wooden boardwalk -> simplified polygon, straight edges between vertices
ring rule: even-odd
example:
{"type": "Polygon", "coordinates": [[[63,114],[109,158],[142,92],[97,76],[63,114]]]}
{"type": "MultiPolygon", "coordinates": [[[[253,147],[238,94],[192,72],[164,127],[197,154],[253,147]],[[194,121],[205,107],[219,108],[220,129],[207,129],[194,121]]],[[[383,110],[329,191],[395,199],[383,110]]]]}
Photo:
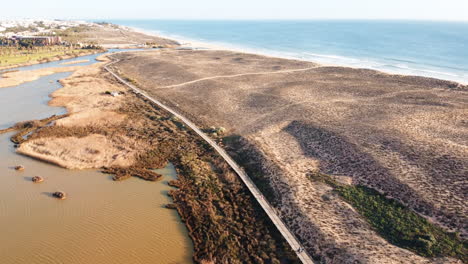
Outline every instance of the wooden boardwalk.
{"type": "Polygon", "coordinates": [[[243,169],[220,147],[208,136],[199,129],[194,123],[159,101],[151,97],[133,85],[129,83],[107,67],[120,61],[118,60],[105,65],[104,69],[114,76],[119,81],[130,88],[135,92],[146,98],[173,115],[178,118],[194,131],[215,149],[224,159],[238,175],[250,191],[254,197],[280,232],[295,252],[300,260],[305,264],[312,264],[314,262],[304,249],[304,248],[299,241],[284,223],[276,213],[274,209],[265,198],[263,195],[243,169]]]}

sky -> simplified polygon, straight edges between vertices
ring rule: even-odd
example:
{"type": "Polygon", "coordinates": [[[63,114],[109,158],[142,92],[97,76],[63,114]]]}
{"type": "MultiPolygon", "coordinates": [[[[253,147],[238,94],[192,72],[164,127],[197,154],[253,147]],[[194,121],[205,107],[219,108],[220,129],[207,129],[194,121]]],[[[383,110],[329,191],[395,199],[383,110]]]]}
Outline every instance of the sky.
{"type": "Polygon", "coordinates": [[[457,20],[468,21],[468,0],[280,0],[163,0],[26,0],[16,1],[6,0],[1,4],[0,13],[0,19],[36,18],[47,19],[95,19],[99,20],[112,19],[400,19],[423,20],[457,20]]]}

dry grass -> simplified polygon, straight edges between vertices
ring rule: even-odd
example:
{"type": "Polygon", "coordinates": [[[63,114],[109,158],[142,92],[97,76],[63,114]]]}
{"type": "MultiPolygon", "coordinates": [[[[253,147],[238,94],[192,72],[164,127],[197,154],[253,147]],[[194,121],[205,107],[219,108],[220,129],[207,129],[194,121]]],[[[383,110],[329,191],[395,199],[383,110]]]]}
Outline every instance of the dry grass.
{"type": "Polygon", "coordinates": [[[27,137],[26,136],[47,126],[60,119],[68,116],[68,114],[64,115],[57,115],[59,116],[54,115],[48,118],[41,120],[35,120],[22,122],[18,123],[13,126],[9,128],[0,130],[0,134],[6,133],[14,131],[18,132],[12,136],[11,141],[16,144],[20,144],[25,141],[26,141],[27,137]]]}
{"type": "Polygon", "coordinates": [[[333,197],[330,193],[331,189],[309,181],[306,174],[319,170],[340,178],[352,177],[352,183],[370,187],[404,204],[446,230],[467,234],[467,196],[463,189],[467,184],[468,130],[466,119],[468,96],[467,87],[456,83],[428,78],[392,75],[369,70],[334,67],[318,67],[314,64],[224,51],[166,51],[118,55],[123,61],[116,66],[122,73],[133,78],[145,91],[189,116],[202,127],[222,126],[244,138],[243,150],[238,144],[235,149],[255,153],[254,158],[271,190],[278,209],[299,237],[306,242],[309,252],[313,252],[327,261],[336,263],[358,261],[377,263],[423,262],[429,261],[392,245],[379,237],[360,215],[339,199],[327,200],[322,197],[333,197]],[[270,73],[265,72],[303,68],[307,70],[301,71],[270,73]]]}
{"type": "Polygon", "coordinates": [[[134,163],[134,157],[138,150],[142,148],[141,144],[135,142],[129,138],[122,136],[114,136],[110,138],[103,135],[95,134],[90,134],[84,137],[45,137],[32,139],[21,144],[17,152],[23,154],[58,165],[65,168],[72,169],[84,169],[116,166],[127,167],[134,163]]]}
{"type": "Polygon", "coordinates": [[[46,47],[35,47],[31,50],[20,50],[16,47],[0,47],[0,70],[10,68],[48,62],[68,58],[72,58],[86,55],[94,53],[99,51],[92,50],[94,51],[79,49],[72,49],[67,47],[61,46],[50,46],[46,47]]]}
{"type": "Polygon", "coordinates": [[[98,64],[77,71],[70,77],[62,81],[64,87],[53,94],[52,104],[66,107],[70,111],[69,116],[61,119],[51,126],[39,125],[26,141],[21,143],[20,150],[27,155],[44,159],[66,167],[95,167],[102,166],[104,172],[114,174],[114,180],[124,180],[133,176],[153,182],[162,177],[151,169],[164,167],[169,160],[175,165],[179,175],[177,182],[171,184],[179,188],[170,192],[174,200],[174,206],[186,224],[194,244],[194,259],[196,263],[299,263],[294,254],[240,181],[225,162],[194,133],[181,126],[179,121],[159,109],[146,100],[126,91],[124,96],[114,97],[105,94],[105,90],[124,91],[108,74],[102,72],[98,64]],[[93,117],[98,117],[110,112],[122,118],[103,123],[89,122],[93,117]],[[119,164],[113,155],[124,157],[125,164],[119,164]]]}

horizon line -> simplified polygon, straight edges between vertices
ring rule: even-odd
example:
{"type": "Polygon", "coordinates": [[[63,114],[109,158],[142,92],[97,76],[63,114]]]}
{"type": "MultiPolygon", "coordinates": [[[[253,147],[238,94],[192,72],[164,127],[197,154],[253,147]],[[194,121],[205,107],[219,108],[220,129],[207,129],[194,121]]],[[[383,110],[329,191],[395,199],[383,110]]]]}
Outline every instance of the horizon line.
{"type": "Polygon", "coordinates": [[[429,19],[407,18],[55,18],[26,17],[22,18],[12,18],[0,19],[0,21],[13,20],[53,20],[76,21],[95,21],[104,22],[107,20],[125,20],[142,21],[149,20],[172,21],[400,21],[423,22],[457,22],[468,23],[468,19],[466,20],[448,19],[429,19]]]}

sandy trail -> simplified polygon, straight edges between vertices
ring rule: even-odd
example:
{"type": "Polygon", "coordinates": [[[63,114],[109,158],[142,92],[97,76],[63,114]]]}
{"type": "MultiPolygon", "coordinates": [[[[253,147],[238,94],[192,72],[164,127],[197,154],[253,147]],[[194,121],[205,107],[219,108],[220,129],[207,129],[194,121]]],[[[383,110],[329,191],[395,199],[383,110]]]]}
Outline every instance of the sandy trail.
{"type": "Polygon", "coordinates": [[[233,78],[245,76],[253,76],[258,75],[275,74],[288,73],[297,72],[301,72],[313,69],[318,67],[320,66],[315,66],[317,67],[312,67],[301,69],[294,69],[277,71],[265,72],[260,72],[246,73],[230,75],[221,75],[202,78],[178,84],[166,86],[164,87],[160,87],[157,89],[172,88],[179,87],[196,83],[208,80],[218,79],[225,78],[233,78]]]}

